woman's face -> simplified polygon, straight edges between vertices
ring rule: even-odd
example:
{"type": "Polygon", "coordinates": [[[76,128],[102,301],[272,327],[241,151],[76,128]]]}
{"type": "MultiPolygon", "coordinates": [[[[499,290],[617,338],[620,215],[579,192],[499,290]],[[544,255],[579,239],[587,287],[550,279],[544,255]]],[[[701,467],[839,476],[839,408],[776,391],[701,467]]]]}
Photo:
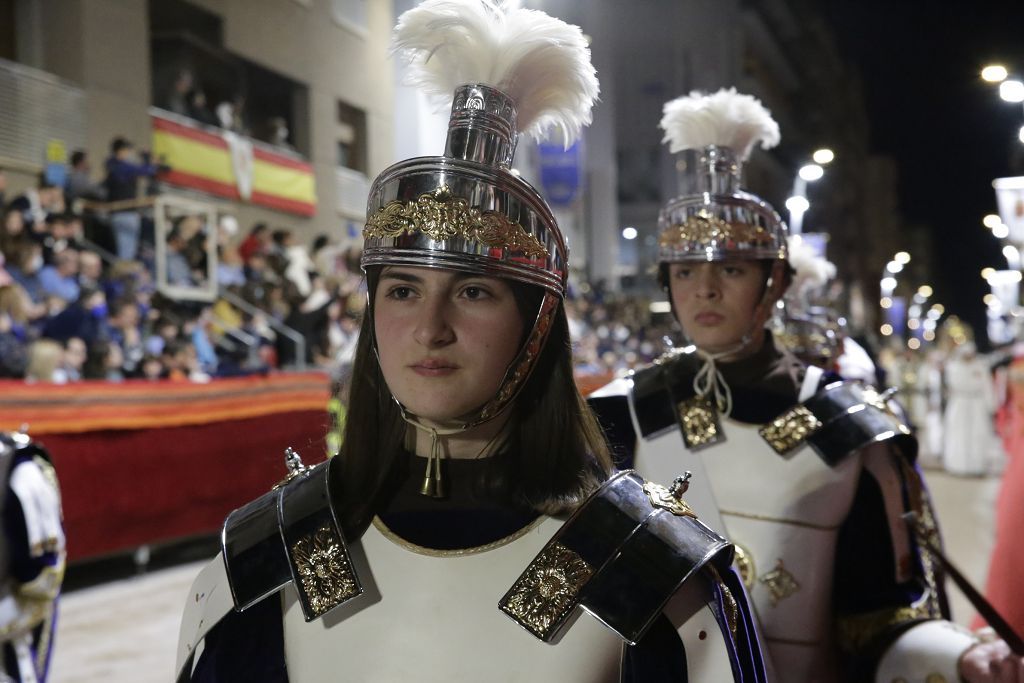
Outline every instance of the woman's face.
{"type": "Polygon", "coordinates": [[[726,352],[735,349],[747,334],[761,335],[768,304],[758,309],[758,304],[762,302],[767,275],[763,263],[759,261],[729,260],[720,262],[673,263],[669,267],[669,282],[671,299],[677,316],[686,336],[702,350],[712,353],[726,352]]]}
{"type": "Polygon", "coordinates": [[[393,395],[411,412],[429,426],[445,426],[476,410],[495,395],[507,368],[519,350],[524,327],[511,286],[502,279],[439,269],[392,266],[383,268],[374,297],[374,325],[382,373],[393,395]]]}

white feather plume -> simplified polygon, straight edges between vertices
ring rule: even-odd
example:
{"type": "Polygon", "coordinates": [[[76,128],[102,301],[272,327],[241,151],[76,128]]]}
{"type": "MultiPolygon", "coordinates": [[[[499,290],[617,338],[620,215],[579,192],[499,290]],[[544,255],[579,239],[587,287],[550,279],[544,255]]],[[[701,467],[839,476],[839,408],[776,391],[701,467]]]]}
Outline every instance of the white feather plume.
{"type": "Polygon", "coordinates": [[[763,149],[768,149],[778,144],[780,140],[779,127],[763,104],[753,96],[737,93],[734,87],[709,94],[695,91],[664,104],[660,126],[666,132],[662,142],[668,142],[673,153],[691,149],[702,149],[710,145],[728,147],[746,161],[755,143],[760,142],[763,149]]]}
{"type": "Polygon", "coordinates": [[[421,88],[444,106],[450,106],[454,89],[463,84],[482,83],[502,91],[516,101],[519,131],[541,140],[550,127],[560,129],[567,147],[577,138],[582,128],[591,122],[591,109],[600,89],[586,40],[580,29],[539,11],[519,8],[492,0],[425,0],[422,4],[402,14],[393,34],[392,50],[411,66],[407,83],[421,88]]]}
{"type": "Polygon", "coordinates": [[[789,256],[788,261],[794,272],[793,280],[790,291],[797,297],[801,297],[808,291],[822,287],[835,277],[837,270],[835,265],[824,257],[816,254],[814,248],[802,239],[800,235],[789,235],[787,243],[789,256]]]}

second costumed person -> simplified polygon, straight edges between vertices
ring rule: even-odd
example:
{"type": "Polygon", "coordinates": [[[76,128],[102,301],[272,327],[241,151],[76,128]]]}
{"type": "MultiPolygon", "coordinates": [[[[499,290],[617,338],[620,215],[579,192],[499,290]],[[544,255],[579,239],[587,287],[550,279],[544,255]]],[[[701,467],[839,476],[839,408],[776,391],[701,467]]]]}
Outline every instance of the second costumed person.
{"type": "Polygon", "coordinates": [[[929,557],[923,554],[903,515],[913,511],[932,535],[927,495],[913,461],[917,447],[910,431],[872,389],[806,365],[776,343],[765,325],[790,282],[785,224],[764,200],[741,189],[741,166],[757,142],[768,148],[779,142],[779,127],[758,100],[729,89],[710,94],[694,93],[666,104],[662,124],[671,152],[697,151],[696,192],[670,201],[660,213],[659,279],[689,345],[598,391],[591,400],[616,445],[618,461],[657,481],[684,468],[694,473],[687,499],[707,524],[731,540],[761,628],[766,655],[777,679],[789,683],[817,681],[957,681],[1017,680],[989,675],[1015,676],[1021,664],[1002,641],[981,644],[973,634],[947,621],[941,588],[929,557]]]}

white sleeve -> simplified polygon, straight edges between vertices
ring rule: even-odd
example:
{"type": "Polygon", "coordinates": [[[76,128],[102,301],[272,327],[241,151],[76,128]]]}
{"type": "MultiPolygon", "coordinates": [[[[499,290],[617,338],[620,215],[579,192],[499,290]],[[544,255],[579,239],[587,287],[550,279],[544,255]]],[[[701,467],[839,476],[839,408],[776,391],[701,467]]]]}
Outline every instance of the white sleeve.
{"type": "Polygon", "coordinates": [[[33,460],[27,460],[15,466],[10,476],[9,486],[20,502],[24,514],[30,554],[35,558],[47,551],[59,552],[64,550],[64,535],[61,522],[60,497],[54,482],[45,475],[40,464],[33,460]]]}
{"type": "Polygon", "coordinates": [[[922,682],[936,680],[961,681],[958,669],[959,660],[966,650],[977,642],[977,638],[965,628],[944,620],[930,620],[915,625],[902,634],[886,649],[879,662],[874,679],[875,683],[889,683],[893,681],[922,682]]]}

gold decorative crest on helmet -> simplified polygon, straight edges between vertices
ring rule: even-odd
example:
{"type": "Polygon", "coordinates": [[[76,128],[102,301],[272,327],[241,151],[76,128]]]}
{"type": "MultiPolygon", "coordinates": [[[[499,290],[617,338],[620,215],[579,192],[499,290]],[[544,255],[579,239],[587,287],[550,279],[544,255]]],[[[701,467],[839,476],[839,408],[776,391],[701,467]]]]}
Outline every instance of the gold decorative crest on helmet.
{"type": "Polygon", "coordinates": [[[493,247],[521,253],[531,259],[546,259],[550,253],[537,238],[503,214],[495,211],[482,211],[469,205],[466,199],[454,196],[448,186],[442,186],[433,191],[422,194],[414,201],[406,202],[395,200],[380,208],[369,217],[363,231],[364,238],[391,238],[417,233],[421,233],[436,241],[443,241],[458,237],[493,247]]]}
{"type": "Polygon", "coordinates": [[[659,237],[659,248],[666,249],[704,247],[715,247],[725,243],[740,243],[754,245],[771,245],[774,236],[762,226],[745,223],[730,223],[704,210],[695,214],[688,216],[683,223],[672,225],[667,229],[662,231],[659,237]]]}

